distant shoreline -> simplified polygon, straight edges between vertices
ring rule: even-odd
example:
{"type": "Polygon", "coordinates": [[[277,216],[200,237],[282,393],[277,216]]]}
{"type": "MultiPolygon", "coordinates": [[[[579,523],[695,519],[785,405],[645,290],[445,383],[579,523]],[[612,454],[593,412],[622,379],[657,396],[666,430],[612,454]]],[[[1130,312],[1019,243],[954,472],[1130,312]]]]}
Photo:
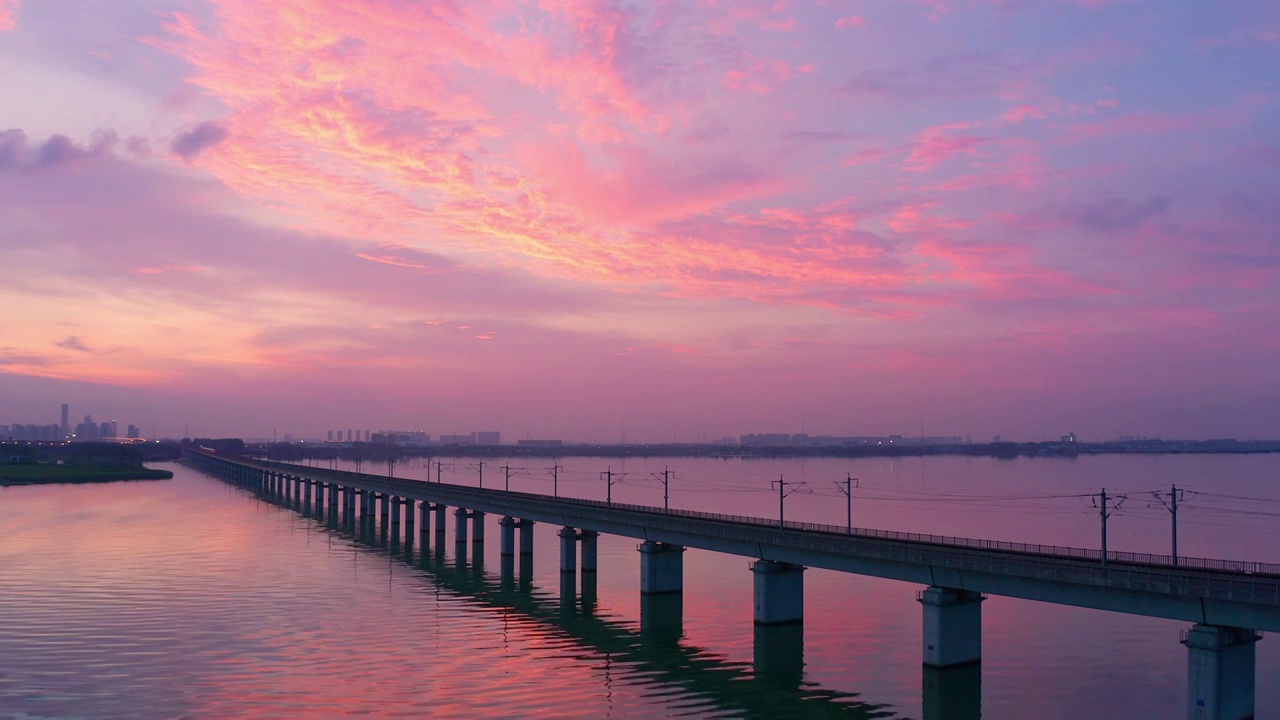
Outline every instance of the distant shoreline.
{"type": "Polygon", "coordinates": [[[544,457],[699,457],[723,459],[810,458],[889,458],[939,456],[985,457],[1008,460],[1020,457],[1072,458],[1084,455],[1117,455],[1253,454],[1280,453],[1280,441],[1239,441],[1235,440],[1173,441],[1152,440],[1132,442],[1082,443],[1078,442],[984,443],[941,445],[915,445],[911,444],[801,447],[791,446],[740,446],[689,444],[580,444],[524,446],[516,445],[475,446],[458,445],[436,446],[394,446],[359,443],[352,445],[284,445],[248,447],[245,454],[277,460],[322,459],[329,458],[374,460],[392,457],[544,457]]]}
{"type": "Polygon", "coordinates": [[[148,468],[141,466],[95,465],[89,464],[60,464],[26,464],[0,465],[0,486],[18,486],[52,484],[79,484],[142,480],[159,480],[170,479],[174,476],[171,471],[148,468]]]}

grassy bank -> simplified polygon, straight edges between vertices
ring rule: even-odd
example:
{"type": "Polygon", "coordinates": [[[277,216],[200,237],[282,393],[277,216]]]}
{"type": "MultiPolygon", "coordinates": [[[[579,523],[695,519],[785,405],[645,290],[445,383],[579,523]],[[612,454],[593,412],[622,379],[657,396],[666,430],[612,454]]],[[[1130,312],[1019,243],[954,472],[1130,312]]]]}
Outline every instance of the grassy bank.
{"type": "Polygon", "coordinates": [[[173,477],[173,472],[147,468],[140,465],[102,464],[82,463],[84,464],[42,464],[0,465],[0,485],[20,485],[66,483],[88,483],[130,480],[150,480],[169,479],[173,477]]]}

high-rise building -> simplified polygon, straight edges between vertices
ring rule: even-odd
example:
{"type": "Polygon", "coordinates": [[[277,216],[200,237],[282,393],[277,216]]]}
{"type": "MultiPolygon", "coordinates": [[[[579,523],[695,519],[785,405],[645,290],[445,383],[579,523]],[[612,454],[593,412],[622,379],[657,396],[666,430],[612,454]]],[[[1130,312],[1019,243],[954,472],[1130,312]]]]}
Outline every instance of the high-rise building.
{"type": "Polygon", "coordinates": [[[69,412],[69,404],[63,402],[61,409],[59,431],[60,439],[65,439],[70,435],[69,412]]]}
{"type": "Polygon", "coordinates": [[[83,421],[76,426],[75,431],[76,440],[83,441],[94,440],[98,438],[99,427],[93,420],[90,415],[85,415],[83,421]]]}
{"type": "Polygon", "coordinates": [[[333,440],[333,431],[328,429],[327,434],[327,441],[332,442],[333,440]]]}
{"type": "Polygon", "coordinates": [[[140,431],[138,427],[132,423],[127,426],[127,437],[130,439],[140,439],[140,431]]]}
{"type": "Polygon", "coordinates": [[[480,445],[501,445],[501,433],[498,431],[480,431],[473,434],[475,444],[480,445]]]}

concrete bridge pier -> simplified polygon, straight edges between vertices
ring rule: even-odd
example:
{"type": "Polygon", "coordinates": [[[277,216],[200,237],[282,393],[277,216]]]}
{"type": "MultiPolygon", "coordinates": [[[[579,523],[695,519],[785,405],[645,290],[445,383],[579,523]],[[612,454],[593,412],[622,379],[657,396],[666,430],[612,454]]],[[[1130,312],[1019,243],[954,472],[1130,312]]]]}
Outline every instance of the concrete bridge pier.
{"type": "Polygon", "coordinates": [[[1187,717],[1191,720],[1253,720],[1255,713],[1255,668],[1256,646],[1260,636],[1255,630],[1197,624],[1183,632],[1181,642],[1188,648],[1188,708],[1187,717]]]}
{"type": "Polygon", "coordinates": [[[484,521],[485,517],[485,513],[481,511],[471,511],[470,516],[472,520],[472,541],[474,545],[482,546],[485,538],[484,536],[485,526],[484,521]]]}
{"type": "Polygon", "coordinates": [[[369,505],[371,500],[370,493],[358,488],[355,492],[356,497],[355,510],[353,517],[353,531],[363,538],[367,528],[368,521],[370,516],[369,505]]]}
{"type": "Polygon", "coordinates": [[[282,476],[282,492],[280,497],[280,501],[283,505],[289,503],[291,499],[292,489],[292,476],[282,476]]]}
{"type": "Polygon", "coordinates": [[[923,664],[932,667],[945,668],[981,662],[981,603],[985,598],[979,593],[963,590],[931,586],[917,594],[917,599],[923,607],[923,664]]]}
{"type": "Polygon", "coordinates": [[[328,488],[328,505],[329,515],[336,518],[338,509],[339,486],[334,483],[329,483],[328,488]]]}
{"type": "Polygon", "coordinates": [[[761,625],[766,625],[801,622],[803,618],[803,566],[765,560],[757,560],[750,566],[754,574],[754,623],[761,625]]]}
{"type": "Polygon", "coordinates": [[[447,506],[440,504],[434,504],[435,524],[434,534],[435,532],[434,547],[437,554],[441,558],[446,544],[446,530],[447,506]]]}
{"type": "Polygon", "coordinates": [[[526,519],[522,519],[517,522],[520,532],[520,554],[523,556],[532,556],[534,544],[533,539],[534,522],[526,519]]]}
{"type": "Polygon", "coordinates": [[[680,593],[683,588],[683,555],[686,549],[682,546],[651,541],[647,541],[638,545],[638,550],[641,554],[641,593],[646,595],[653,594],[680,593]]]}
{"type": "Polygon", "coordinates": [[[312,506],[313,493],[312,488],[312,483],[308,480],[302,481],[303,487],[303,493],[302,506],[305,512],[309,514],[312,506]]]}
{"type": "Polygon", "coordinates": [[[374,495],[375,509],[375,517],[377,517],[380,509],[381,522],[377,522],[371,523],[371,530],[378,543],[383,546],[387,545],[389,537],[390,511],[390,496],[382,493],[378,493],[374,495]]]}
{"type": "Polygon", "coordinates": [[[406,545],[412,545],[415,534],[416,512],[415,501],[407,498],[402,498],[402,504],[404,508],[404,541],[406,545]]]}
{"type": "Polygon", "coordinates": [[[455,521],[455,543],[459,545],[465,546],[467,538],[467,525],[468,513],[466,509],[459,507],[454,511],[455,521]]]}
{"type": "Polygon", "coordinates": [[[499,520],[500,532],[500,553],[503,558],[515,555],[515,534],[516,522],[514,518],[510,516],[504,516],[499,520]]]}
{"type": "MultiPolygon", "coordinates": [[[[598,532],[589,530],[583,530],[579,532],[579,537],[581,548],[581,570],[585,573],[593,573],[597,571],[598,563],[598,532]]],[[[584,578],[584,593],[585,591],[586,583],[584,578]]]]}
{"type": "Polygon", "coordinates": [[[419,532],[424,547],[426,546],[427,538],[430,534],[431,528],[431,514],[435,504],[426,501],[422,501],[419,512],[420,522],[421,526],[419,532]]]}
{"type": "Polygon", "coordinates": [[[397,496],[387,496],[387,503],[390,507],[390,540],[393,545],[398,545],[401,541],[402,511],[403,502],[401,498],[397,496]]]}
{"type": "Polygon", "coordinates": [[[560,541],[560,568],[562,574],[571,574],[576,572],[577,552],[577,531],[571,527],[562,527],[558,534],[560,541]]]}

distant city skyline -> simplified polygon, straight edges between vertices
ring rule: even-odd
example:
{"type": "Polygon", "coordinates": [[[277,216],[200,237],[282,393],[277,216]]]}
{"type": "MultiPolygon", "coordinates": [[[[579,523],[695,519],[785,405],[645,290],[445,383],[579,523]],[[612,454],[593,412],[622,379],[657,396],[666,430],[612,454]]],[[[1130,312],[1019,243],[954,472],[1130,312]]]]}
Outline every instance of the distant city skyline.
{"type": "MultiPolygon", "coordinates": [[[[878,438],[901,437],[911,443],[922,437],[935,442],[1062,441],[1068,434],[1085,442],[1152,439],[1178,440],[1204,440],[1226,438],[1246,440],[1265,440],[1280,439],[1280,433],[1273,435],[1240,433],[1234,434],[1186,435],[1123,431],[1111,433],[1078,432],[1070,427],[1038,434],[1010,432],[982,433],[945,432],[901,432],[883,430],[852,433],[787,430],[780,428],[753,428],[737,433],[647,431],[619,424],[613,435],[599,431],[582,434],[548,432],[496,430],[457,430],[458,423],[423,421],[396,427],[386,423],[363,427],[312,429],[295,426],[273,426],[263,432],[259,425],[256,431],[236,432],[234,422],[219,431],[210,431],[205,419],[198,418],[182,422],[155,423],[156,431],[143,431],[144,425],[132,422],[125,424],[126,432],[117,434],[120,438],[131,437],[130,432],[153,439],[192,437],[238,437],[246,439],[286,441],[292,440],[349,442],[352,436],[359,442],[381,442],[380,433],[413,433],[430,437],[432,444],[516,444],[521,440],[553,440],[567,442],[591,442],[609,444],[629,444],[742,442],[749,436],[760,436],[759,445],[769,436],[824,438],[874,437],[878,438]]],[[[0,415],[0,437],[4,437],[9,425],[15,422],[32,427],[58,428],[58,422],[27,422],[0,415]]],[[[60,404],[49,405],[56,417],[60,404]]],[[[83,423],[72,420],[72,429],[83,423]]],[[[99,427],[119,421],[100,422],[99,427]]],[[[809,420],[800,423],[808,429],[809,420]]]]}
{"type": "Polygon", "coordinates": [[[322,437],[329,427],[398,428],[571,438],[707,438],[759,432],[1055,437],[1280,437],[1280,175],[1279,6],[1271,0],[1204,3],[1145,0],[649,3],[497,3],[351,2],[125,1],[77,4],[0,1],[0,96],[11,99],[0,114],[0,308],[0,416],[57,423],[60,401],[138,423],[148,435],[181,434],[322,437]]]}
{"type": "Polygon", "coordinates": [[[12,438],[20,440],[51,442],[70,440],[80,441],[110,439],[142,439],[141,429],[133,423],[125,423],[123,433],[120,421],[114,419],[95,421],[90,414],[85,414],[80,421],[73,420],[71,414],[71,403],[60,403],[58,421],[53,423],[43,422],[16,421],[0,416],[0,438],[12,438]]]}

